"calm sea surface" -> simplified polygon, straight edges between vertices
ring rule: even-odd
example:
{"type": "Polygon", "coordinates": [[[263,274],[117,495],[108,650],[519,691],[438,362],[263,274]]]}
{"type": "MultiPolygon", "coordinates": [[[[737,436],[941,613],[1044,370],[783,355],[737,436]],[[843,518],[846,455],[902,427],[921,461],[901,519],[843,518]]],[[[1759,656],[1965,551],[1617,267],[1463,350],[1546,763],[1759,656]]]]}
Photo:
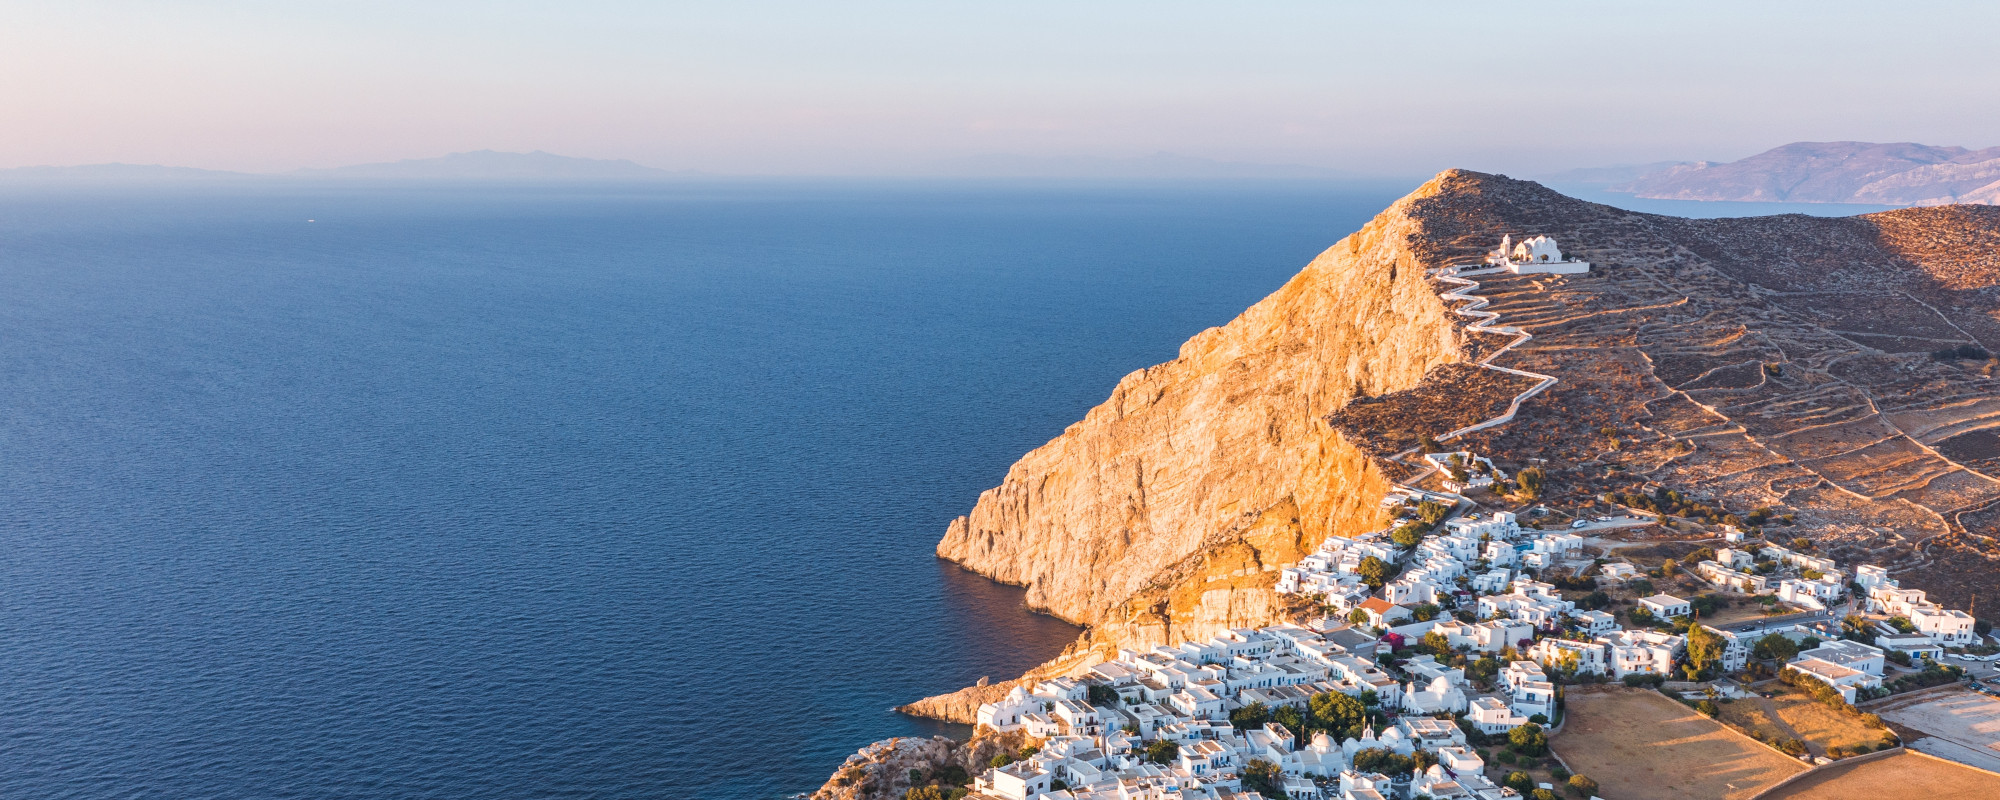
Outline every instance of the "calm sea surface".
{"type": "Polygon", "coordinates": [[[0,798],[770,798],[813,788],[854,748],[887,736],[958,731],[888,712],[893,704],[1024,669],[1058,652],[1078,631],[1020,610],[1020,594],[934,560],[933,542],[1021,454],[1063,430],[1129,371],[1172,358],[1184,338],[1232,318],[1415,182],[1393,186],[1070,187],[829,184],[580,189],[263,187],[196,191],[0,190],[0,798]]]}

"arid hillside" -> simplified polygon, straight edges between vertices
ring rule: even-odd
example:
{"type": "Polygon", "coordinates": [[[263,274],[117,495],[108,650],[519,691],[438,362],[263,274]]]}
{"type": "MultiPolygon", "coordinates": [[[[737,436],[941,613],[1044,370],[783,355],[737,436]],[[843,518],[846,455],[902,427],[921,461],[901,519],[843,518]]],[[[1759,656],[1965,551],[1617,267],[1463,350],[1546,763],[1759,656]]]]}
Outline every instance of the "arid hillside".
{"type": "Polygon", "coordinates": [[[1291,281],[1228,325],[1197,334],[1174,361],[1128,375],[1104,404],[1022,461],[945,534],[939,555],[1028,590],[1031,604],[1091,628],[1097,646],[1144,646],[1284,618],[1272,587],[1276,570],[1331,536],[1349,536],[1380,524],[1379,498],[1408,469],[1385,458],[1428,436],[1493,416],[1525,382],[1467,365],[1501,344],[1464,328],[1424,269],[1476,261],[1504,235],[1548,234],[1596,267],[1588,275],[1482,277],[1487,307],[1535,338],[1494,363],[1559,377],[1560,383],[1524,404],[1517,419],[1463,440],[1511,471],[1538,464],[1550,473],[1551,505],[1591,506],[1604,494],[1668,487],[1744,518],[1785,520],[1784,536],[1809,538],[1825,553],[1888,564],[1906,582],[1958,607],[2000,588],[1994,545],[2000,524],[2000,388],[1988,351],[2000,346],[2000,208],[1936,207],[1841,219],[1794,216],[1698,221],[1634,213],[1576,200],[1526,181],[1455,170],[1442,174],[1327,251],[1291,281]]]}
{"type": "Polygon", "coordinates": [[[1558,376],[1560,384],[1525,404],[1515,422],[1468,437],[1473,446],[1512,468],[1539,463],[1550,471],[1558,502],[1584,503],[1603,493],[1666,486],[1748,518],[1760,507],[1795,519],[1784,535],[1808,538],[1823,552],[1890,565],[1906,585],[1929,590],[1941,601],[1961,606],[2000,590],[1993,537],[2000,534],[2000,386],[1987,353],[2000,345],[2000,208],[1964,206],[1911,209],[1853,218],[1778,217],[1691,220],[1631,213],[1567,198],[1531,183],[1468,173],[1464,190],[1441,192],[1414,248],[1435,264],[1470,260],[1499,233],[1554,235],[1570,251],[1599,265],[1585,277],[1515,276],[1482,279],[1487,308],[1536,337],[1496,363],[1558,376]]]}

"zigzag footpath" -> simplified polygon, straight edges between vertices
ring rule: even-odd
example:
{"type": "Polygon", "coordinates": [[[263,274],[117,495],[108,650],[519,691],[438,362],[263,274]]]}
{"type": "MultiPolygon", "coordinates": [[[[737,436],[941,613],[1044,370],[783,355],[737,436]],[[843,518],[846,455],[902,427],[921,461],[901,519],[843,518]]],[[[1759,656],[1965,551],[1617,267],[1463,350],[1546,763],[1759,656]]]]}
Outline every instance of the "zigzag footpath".
{"type": "MultiPolygon", "coordinates": [[[[1487,298],[1470,294],[1480,288],[1481,284],[1464,276],[1470,274],[1492,274],[1501,272],[1504,268],[1481,268],[1471,264],[1431,269],[1429,276],[1445,282],[1460,284],[1459,288],[1441,294],[1439,298],[1449,301],[1466,301],[1465,305],[1453,309],[1456,313],[1477,320],[1466,327],[1469,331],[1516,336],[1514,340],[1474,363],[1478,366],[1510,375],[1535,379],[1537,383],[1514,398],[1504,413],[1490,419],[1437,436],[1435,440],[1442,442],[1512,421],[1524,402],[1557,383],[1558,379],[1551,375],[1493,365],[1495,359],[1533,338],[1531,334],[1517,326],[1493,324],[1502,316],[1496,312],[1481,310],[1491,302],[1487,298]]],[[[1422,467],[1421,471],[1397,485],[1407,489],[1428,492],[1419,488],[1422,481],[1438,470],[1436,465],[1426,460],[1415,463],[1405,460],[1419,450],[1412,448],[1394,455],[1391,460],[1422,467]]],[[[1442,492],[1464,504],[1472,502],[1459,495],[1442,492]]]]}

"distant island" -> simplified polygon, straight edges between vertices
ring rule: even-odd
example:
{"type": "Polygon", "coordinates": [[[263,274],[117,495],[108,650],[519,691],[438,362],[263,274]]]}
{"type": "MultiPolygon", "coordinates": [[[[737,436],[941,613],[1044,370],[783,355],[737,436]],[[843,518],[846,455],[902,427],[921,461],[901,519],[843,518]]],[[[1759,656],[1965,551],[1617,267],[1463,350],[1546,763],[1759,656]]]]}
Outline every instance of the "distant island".
{"type": "Polygon", "coordinates": [[[1733,162],[1662,162],[1638,166],[1588,168],[1544,176],[1550,183],[1595,186],[1648,199],[1711,201],[1841,203],[1910,206],[1962,204],[2000,205],[2000,146],[1978,150],[1907,143],[1829,142],[1794,142],[1733,162]]]}
{"type": "Polygon", "coordinates": [[[348,180],[555,181],[636,181],[681,179],[700,175],[691,171],[671,171],[645,166],[629,160],[579,158],[536,151],[525,153],[478,150],[435,157],[317,169],[302,169],[276,175],[167,166],[113,163],[70,166],[36,166],[0,170],[0,182],[150,182],[270,180],[275,179],[348,180]]]}

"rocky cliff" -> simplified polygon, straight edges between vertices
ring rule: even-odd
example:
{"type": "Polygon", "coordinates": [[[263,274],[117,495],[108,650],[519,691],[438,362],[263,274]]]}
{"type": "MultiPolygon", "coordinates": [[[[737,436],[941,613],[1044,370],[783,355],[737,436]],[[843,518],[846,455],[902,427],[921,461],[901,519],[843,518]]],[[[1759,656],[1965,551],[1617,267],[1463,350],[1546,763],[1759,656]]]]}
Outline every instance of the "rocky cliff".
{"type": "Polygon", "coordinates": [[[984,492],[969,515],[952,521],[937,554],[1000,581],[1027,586],[1030,605],[1090,628],[1099,645],[1143,646],[1208,635],[1218,629],[1272,623],[1282,614],[1272,587],[1276,569],[1308,553],[1327,537],[1361,533],[1382,523],[1378,502],[1390,484],[1376,462],[1325,423],[1324,418],[1357,397],[1408,390],[1436,365],[1462,359],[1462,334],[1424,275],[1423,248],[1414,243],[1426,201],[1476,181],[1472,173],[1448,172],[1433,180],[1321,254],[1288,283],[1226,325],[1202,332],[1183,345],[1176,360],[1126,375],[1106,400],[1052,441],[1021,458],[998,487],[984,492]]]}

